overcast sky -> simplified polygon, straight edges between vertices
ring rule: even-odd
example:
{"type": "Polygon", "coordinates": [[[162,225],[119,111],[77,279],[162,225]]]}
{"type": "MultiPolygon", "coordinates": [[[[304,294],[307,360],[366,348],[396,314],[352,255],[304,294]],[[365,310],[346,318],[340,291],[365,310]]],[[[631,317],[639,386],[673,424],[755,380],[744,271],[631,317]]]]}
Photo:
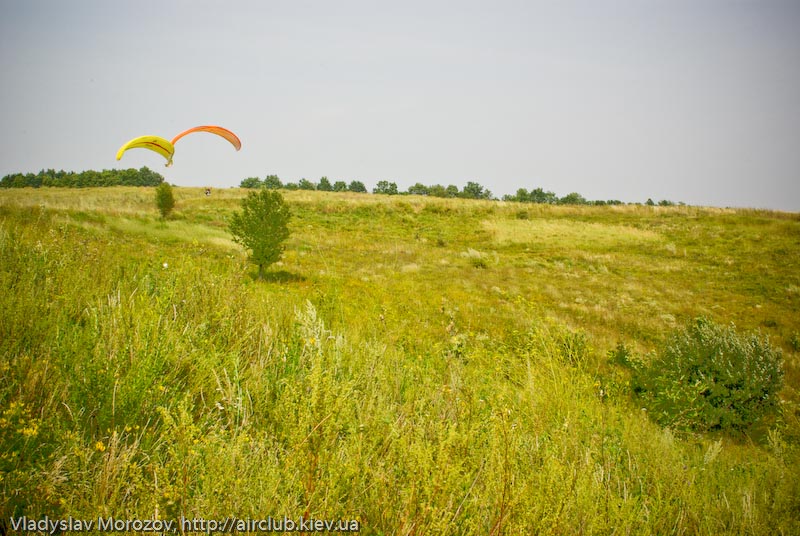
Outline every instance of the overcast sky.
{"type": "Polygon", "coordinates": [[[415,183],[458,185],[477,180],[497,196],[540,187],[562,196],[575,191],[590,199],[636,201],[668,199],[696,205],[760,207],[800,211],[800,0],[467,1],[175,1],[149,2],[0,0],[0,118],[0,175],[50,168],[72,170],[151,167],[175,185],[234,187],[245,177],[277,174],[285,182],[306,179],[361,180],[370,188],[379,180],[395,181],[402,190],[415,183]],[[214,123],[236,132],[244,144],[240,152],[216,136],[200,132],[179,141],[171,169],[157,153],[136,149],[115,160],[117,149],[131,138],[150,133],[169,139],[184,129],[214,123]]]}

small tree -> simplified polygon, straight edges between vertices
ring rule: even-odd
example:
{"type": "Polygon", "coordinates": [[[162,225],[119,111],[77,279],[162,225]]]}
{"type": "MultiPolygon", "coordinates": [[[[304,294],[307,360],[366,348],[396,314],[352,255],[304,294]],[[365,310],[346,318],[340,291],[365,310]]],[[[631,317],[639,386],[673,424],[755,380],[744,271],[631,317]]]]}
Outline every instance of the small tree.
{"type": "Polygon", "coordinates": [[[175,202],[171,186],[167,182],[162,182],[156,189],[156,204],[160,213],[162,218],[168,217],[174,208],[175,202]]]}
{"type": "Polygon", "coordinates": [[[322,191],[333,191],[333,187],[329,180],[326,176],[322,176],[324,177],[321,177],[319,182],[317,186],[317,190],[322,191]]]}
{"type": "Polygon", "coordinates": [[[279,260],[284,249],[283,242],[289,237],[288,223],[290,216],[290,211],[281,194],[277,190],[262,189],[257,192],[251,192],[242,202],[242,212],[234,212],[228,228],[233,235],[233,240],[251,251],[249,261],[257,265],[259,270],[258,275],[263,280],[265,273],[265,268],[279,260]]]}

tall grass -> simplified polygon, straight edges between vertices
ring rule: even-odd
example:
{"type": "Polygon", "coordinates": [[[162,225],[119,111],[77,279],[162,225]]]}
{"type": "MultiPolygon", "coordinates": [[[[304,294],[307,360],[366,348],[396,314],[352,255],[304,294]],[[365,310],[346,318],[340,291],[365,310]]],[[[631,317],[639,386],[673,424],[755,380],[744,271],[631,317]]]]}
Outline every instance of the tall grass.
{"type": "Polygon", "coordinates": [[[0,409],[3,516],[160,518],[300,516],[359,520],[364,534],[514,534],[613,533],[790,534],[800,531],[795,513],[800,509],[796,354],[784,341],[798,332],[797,295],[782,290],[800,284],[794,267],[798,222],[759,214],[689,210],[529,208],[538,227],[562,232],[501,241],[494,230],[517,227],[517,204],[307,193],[287,194],[297,216],[283,263],[266,282],[255,282],[239,248],[216,238],[240,193],[216,192],[207,200],[177,187],[175,219],[161,224],[153,207],[132,199],[126,213],[109,203],[138,189],[93,191],[79,208],[73,199],[31,192],[0,200],[0,409]],[[631,396],[628,373],[606,358],[606,350],[622,340],[644,352],[658,345],[674,322],[703,310],[744,327],[761,327],[785,348],[787,374],[781,415],[750,436],[678,433],[658,426],[631,396]],[[482,267],[463,254],[471,249],[484,254],[482,267]]]}

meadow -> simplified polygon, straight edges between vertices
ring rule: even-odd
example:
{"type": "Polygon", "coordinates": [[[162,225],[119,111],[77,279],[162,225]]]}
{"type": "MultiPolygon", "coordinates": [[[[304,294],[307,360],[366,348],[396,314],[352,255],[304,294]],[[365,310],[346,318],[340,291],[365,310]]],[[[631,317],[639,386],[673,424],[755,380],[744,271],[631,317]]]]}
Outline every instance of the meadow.
{"type": "Polygon", "coordinates": [[[551,206],[507,202],[304,191],[284,192],[293,214],[284,257],[263,282],[227,230],[227,219],[248,191],[175,188],[176,210],[165,222],[158,217],[153,188],[17,189],[0,191],[0,481],[2,517],[98,519],[267,518],[357,520],[361,534],[799,534],[800,522],[800,214],[677,206],[551,206]],[[658,426],[643,408],[630,386],[630,372],[612,358],[621,346],[647,360],[676,328],[701,315],[746,333],[761,333],[783,352],[785,376],[779,411],[748,431],[698,433],[658,426]]]}

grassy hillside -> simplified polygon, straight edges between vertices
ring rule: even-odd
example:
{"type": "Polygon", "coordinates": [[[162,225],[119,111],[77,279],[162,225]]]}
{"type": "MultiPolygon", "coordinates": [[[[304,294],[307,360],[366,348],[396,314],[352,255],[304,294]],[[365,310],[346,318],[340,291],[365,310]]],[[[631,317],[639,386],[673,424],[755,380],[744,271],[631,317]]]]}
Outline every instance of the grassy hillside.
{"type": "Polygon", "coordinates": [[[683,207],[575,207],[316,192],[286,192],[294,216],[286,253],[267,281],[256,281],[241,249],[231,241],[225,222],[246,191],[177,188],[174,218],[159,221],[152,188],[12,190],[0,192],[0,461],[3,516],[166,519],[203,517],[357,519],[363,534],[525,534],[618,533],[787,534],[800,532],[800,361],[800,218],[796,214],[683,207]],[[699,434],[661,428],[650,419],[630,387],[630,373],[608,356],[619,343],[644,357],[661,347],[669,333],[697,315],[765,335],[783,351],[785,376],[780,413],[742,434],[699,434]]]}

